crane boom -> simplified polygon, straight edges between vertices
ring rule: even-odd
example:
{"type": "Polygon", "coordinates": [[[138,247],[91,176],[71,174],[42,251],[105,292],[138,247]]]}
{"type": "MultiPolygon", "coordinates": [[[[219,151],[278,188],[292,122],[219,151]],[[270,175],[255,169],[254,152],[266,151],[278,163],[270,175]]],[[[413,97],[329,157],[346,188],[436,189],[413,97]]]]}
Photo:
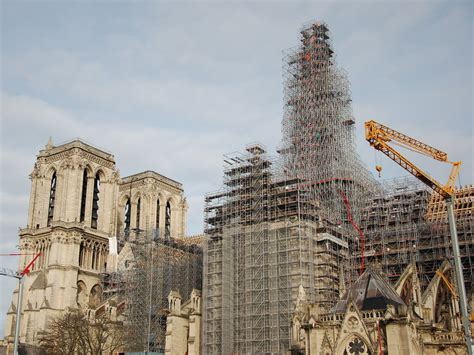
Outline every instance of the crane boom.
{"type": "Polygon", "coordinates": [[[450,293],[452,294],[454,298],[458,298],[458,296],[457,294],[454,286],[443,273],[439,270],[437,270],[436,273],[443,281],[447,287],[450,293]]]}
{"type": "Polygon", "coordinates": [[[365,133],[366,139],[371,146],[385,154],[403,168],[416,177],[445,198],[453,197],[455,183],[462,162],[449,162],[447,159],[447,154],[426,144],[374,121],[369,121],[365,123],[365,133]],[[387,143],[391,141],[397,142],[400,145],[419,153],[429,156],[436,160],[452,164],[452,169],[447,183],[443,185],[421,169],[411,162],[399,152],[387,143]]]}
{"type": "MultiPolygon", "coordinates": [[[[474,346],[472,342],[471,335],[470,325],[467,308],[467,301],[462,270],[462,265],[457,234],[456,222],[454,215],[454,188],[457,176],[460,168],[461,162],[449,162],[447,159],[447,154],[439,150],[414,139],[374,121],[369,121],[365,123],[365,133],[366,139],[375,149],[379,150],[442,196],[445,199],[451,235],[451,239],[459,299],[461,311],[461,316],[467,348],[469,355],[473,355],[474,351],[474,346]],[[452,164],[451,172],[447,183],[443,185],[412,163],[400,153],[387,143],[393,141],[404,147],[412,150],[418,153],[432,157],[434,159],[452,164]]],[[[441,275],[442,279],[446,282],[444,275],[441,275]]],[[[451,292],[452,291],[448,283],[446,283],[451,292]]]]}

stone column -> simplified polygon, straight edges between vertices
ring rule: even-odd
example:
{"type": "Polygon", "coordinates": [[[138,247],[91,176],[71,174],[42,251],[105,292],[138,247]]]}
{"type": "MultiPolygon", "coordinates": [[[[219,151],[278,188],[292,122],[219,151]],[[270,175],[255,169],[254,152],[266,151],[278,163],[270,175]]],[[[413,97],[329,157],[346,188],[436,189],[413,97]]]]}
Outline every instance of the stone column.
{"type": "MultiPolygon", "coordinates": [[[[52,222],[60,220],[61,216],[61,212],[62,196],[64,188],[66,184],[65,175],[62,170],[61,172],[57,171],[56,174],[56,188],[55,193],[54,208],[52,222]]],[[[51,180],[50,178],[49,191],[47,197],[46,219],[48,218],[49,203],[51,184],[51,180]]]]}
{"type": "Polygon", "coordinates": [[[60,194],[57,194],[57,200],[55,204],[55,216],[56,214],[56,209],[59,209],[59,215],[57,219],[61,221],[66,221],[66,214],[68,202],[68,194],[70,187],[70,173],[71,171],[69,166],[65,166],[67,167],[62,169],[61,176],[62,174],[61,183],[61,189],[60,194]]]}
{"type": "Polygon", "coordinates": [[[157,213],[158,215],[158,225],[159,223],[159,216],[160,208],[158,204],[158,200],[159,200],[157,196],[152,196],[150,199],[150,205],[151,223],[151,227],[152,229],[156,229],[158,228],[157,223],[157,213]]]}
{"type": "Polygon", "coordinates": [[[83,178],[84,168],[80,166],[74,166],[73,170],[74,172],[74,181],[73,188],[71,192],[71,196],[69,199],[71,202],[69,209],[68,221],[75,222],[80,222],[80,215],[82,194],[83,178]]]}
{"type": "Polygon", "coordinates": [[[35,213],[36,224],[40,224],[40,228],[47,226],[48,213],[50,192],[51,182],[51,178],[46,177],[42,177],[39,181],[39,189],[37,201],[37,205],[35,213]],[[39,213],[37,216],[37,211],[39,213]]]}
{"type": "Polygon", "coordinates": [[[181,210],[180,211],[181,218],[180,225],[180,233],[181,237],[184,237],[186,235],[187,219],[187,214],[188,206],[186,202],[187,201],[183,201],[181,210]]]}
{"type": "Polygon", "coordinates": [[[137,214],[137,201],[132,202],[131,200],[130,205],[131,211],[130,216],[131,220],[130,221],[130,228],[133,229],[137,228],[136,220],[137,214]]]}
{"type": "Polygon", "coordinates": [[[77,166],[73,166],[68,169],[68,187],[65,196],[65,203],[64,220],[67,222],[72,222],[79,221],[80,205],[80,198],[82,194],[82,171],[77,166]]]}
{"type": "Polygon", "coordinates": [[[31,186],[29,203],[28,222],[28,227],[32,229],[36,229],[36,222],[35,224],[36,218],[36,207],[36,198],[38,182],[38,178],[35,176],[35,172],[34,170],[31,176],[31,186]]]}
{"type": "Polygon", "coordinates": [[[171,208],[171,219],[170,232],[171,236],[176,237],[178,237],[178,230],[179,222],[178,224],[179,209],[176,207],[172,205],[171,208]]]}

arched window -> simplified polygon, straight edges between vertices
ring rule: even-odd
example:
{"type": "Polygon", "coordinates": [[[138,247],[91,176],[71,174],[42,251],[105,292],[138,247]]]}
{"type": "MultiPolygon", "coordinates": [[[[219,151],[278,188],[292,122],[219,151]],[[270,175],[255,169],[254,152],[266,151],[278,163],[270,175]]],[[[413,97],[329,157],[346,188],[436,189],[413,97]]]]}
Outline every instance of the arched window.
{"type": "Polygon", "coordinates": [[[171,217],[171,206],[169,200],[166,205],[165,216],[165,236],[170,236],[171,217]]]}
{"type": "Polygon", "coordinates": [[[136,225],[137,231],[140,227],[140,221],[141,205],[141,199],[139,198],[137,202],[137,206],[136,219],[136,225]]]}
{"type": "Polygon", "coordinates": [[[131,212],[130,199],[127,199],[125,206],[124,213],[125,218],[124,219],[124,231],[128,232],[130,229],[131,212]]]}
{"type": "Polygon", "coordinates": [[[82,190],[81,196],[80,215],[80,222],[84,222],[85,218],[86,203],[87,191],[87,170],[85,169],[83,173],[82,190]]]}
{"type": "Polygon", "coordinates": [[[51,179],[50,190],[48,213],[47,226],[51,226],[51,225],[53,219],[55,203],[56,188],[57,184],[57,179],[56,172],[54,172],[51,179]]]}
{"type": "Polygon", "coordinates": [[[159,227],[159,223],[160,209],[160,201],[158,198],[157,202],[156,207],[157,205],[156,212],[156,228],[158,231],[159,227]]]}
{"type": "Polygon", "coordinates": [[[97,173],[94,180],[93,200],[92,211],[92,219],[91,226],[93,229],[97,229],[98,221],[99,200],[100,188],[100,178],[99,173],[97,173]]]}
{"type": "Polygon", "coordinates": [[[82,241],[80,245],[79,256],[79,267],[83,267],[84,265],[85,247],[85,243],[83,242],[82,241]]]}

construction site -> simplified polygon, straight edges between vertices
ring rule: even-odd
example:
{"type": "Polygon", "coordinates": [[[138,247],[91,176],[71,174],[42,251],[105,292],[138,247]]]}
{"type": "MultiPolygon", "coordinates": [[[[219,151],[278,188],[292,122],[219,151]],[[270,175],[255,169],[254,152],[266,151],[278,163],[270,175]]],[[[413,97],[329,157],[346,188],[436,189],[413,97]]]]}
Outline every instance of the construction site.
{"type": "MultiPolygon", "coordinates": [[[[291,318],[301,286],[306,291],[306,299],[322,313],[327,313],[366,267],[367,263],[381,265],[388,279],[396,281],[410,262],[414,261],[425,289],[444,259],[452,257],[445,205],[438,193],[431,191],[415,178],[406,178],[380,183],[373,178],[356,154],[354,127],[349,86],[345,73],[336,66],[328,29],[325,24],[316,22],[302,27],[300,46],[286,52],[284,59],[285,106],[282,127],[282,141],[277,157],[269,157],[265,147],[258,143],[248,145],[244,152],[224,156],[223,189],[205,196],[205,242],[203,284],[203,354],[254,353],[283,353],[290,348],[291,318]]],[[[469,186],[456,190],[455,206],[465,285],[470,295],[473,275],[474,241],[472,235],[472,220],[474,189],[469,186]]]]}
{"type": "MultiPolygon", "coordinates": [[[[422,287],[426,287],[444,260],[452,258],[449,229],[445,204],[439,195],[430,191],[421,183],[414,178],[404,177],[383,182],[382,194],[374,197],[363,211],[360,225],[364,232],[367,241],[365,254],[366,260],[380,263],[389,279],[396,280],[409,263],[416,262],[422,283],[422,287]]],[[[473,208],[474,187],[470,185],[455,190],[455,213],[465,285],[467,290],[472,290],[472,284],[474,276],[474,266],[473,221],[472,216],[473,208]]]]}
{"type": "MultiPolygon", "coordinates": [[[[202,317],[202,325],[194,326],[198,335],[189,335],[190,324],[182,321],[184,342],[193,342],[205,354],[310,354],[309,333],[323,321],[333,326],[343,322],[340,313],[351,308],[350,287],[389,289],[388,282],[396,285],[408,270],[420,280],[419,294],[428,289],[436,294],[440,277],[452,294],[432,301],[447,315],[447,307],[459,318],[455,321],[436,315],[437,324],[423,324],[420,328],[439,335],[441,350],[449,340],[462,346],[461,317],[455,287],[463,287],[472,303],[474,278],[473,185],[455,187],[458,164],[450,175],[451,185],[442,186],[418,172],[412,165],[384,147],[385,142],[367,141],[415,176],[382,181],[376,180],[357,154],[354,117],[352,112],[350,88],[346,73],[337,66],[328,28],[323,22],[311,22],[300,29],[300,44],[284,53],[284,103],[281,141],[275,155],[270,154],[265,146],[259,143],[248,144],[243,152],[224,155],[222,187],[204,197],[204,235],[185,237],[186,203],[181,184],[149,170],[120,180],[111,154],[102,165],[110,168],[110,180],[118,186],[99,192],[102,169],[88,181],[88,168],[81,165],[75,180],[78,184],[75,194],[82,207],[64,223],[60,216],[53,220],[56,173],[52,177],[51,190],[44,189],[44,200],[49,202],[47,225],[31,224],[27,232],[32,241],[41,232],[56,243],[60,238],[52,236],[54,229],[71,229],[78,243],[64,268],[78,273],[69,286],[68,302],[97,316],[109,311],[114,321],[123,322],[134,342],[125,351],[175,355],[172,344],[165,343],[168,335],[178,336],[178,321],[170,322],[170,314],[191,322],[190,315],[202,317]],[[456,250],[453,246],[448,204],[452,199],[464,286],[453,280],[456,250]],[[303,302],[320,323],[302,317],[295,327],[294,312],[303,313],[303,302]],[[181,313],[181,298],[194,294],[193,305],[181,313]],[[85,253],[83,230],[92,233],[85,253]],[[109,221],[97,216],[106,210],[109,221]],[[172,296],[179,300],[178,305],[169,301],[172,296]],[[88,205],[93,212],[85,219],[88,205]],[[89,228],[84,219],[95,221],[89,228]],[[441,270],[451,274],[450,282],[441,270]]],[[[397,309],[398,314],[421,318],[421,306],[390,291],[378,300],[390,298],[386,309],[397,309]]],[[[371,330],[378,338],[379,354],[388,354],[388,344],[383,348],[385,314],[375,308],[365,313],[371,320],[371,330]]],[[[65,146],[47,148],[44,156],[64,158],[65,146]]],[[[41,282],[33,280],[41,301],[48,286],[45,273],[41,282]]],[[[409,144],[420,149],[432,148],[412,139],[409,144]]],[[[50,266],[40,258],[37,274],[50,266]]],[[[24,331],[24,339],[37,339],[27,334],[34,326],[24,331]]],[[[12,301],[11,326],[16,309],[12,301]]],[[[76,142],[76,154],[84,148],[76,142]]],[[[105,154],[97,150],[95,160],[105,154]]],[[[373,349],[359,354],[376,353],[373,349]]],[[[431,304],[427,295],[424,304],[431,304]]]]}
{"type": "Polygon", "coordinates": [[[207,354],[232,353],[280,353],[289,348],[290,320],[300,284],[308,291],[308,298],[327,311],[340,296],[341,288],[354,277],[353,259],[349,257],[349,251],[360,248],[359,235],[350,222],[360,215],[364,201],[375,187],[370,175],[359,161],[354,148],[354,121],[352,117],[348,84],[343,72],[335,68],[327,28],[323,25],[316,25],[302,30],[301,46],[286,53],[285,94],[285,116],[283,122],[283,141],[277,158],[269,157],[265,148],[259,144],[247,145],[245,153],[224,156],[224,188],[220,191],[207,195],[205,199],[205,233],[208,237],[205,248],[203,296],[204,345],[203,352],[207,354]],[[348,199],[358,201],[349,206],[348,199]]]}

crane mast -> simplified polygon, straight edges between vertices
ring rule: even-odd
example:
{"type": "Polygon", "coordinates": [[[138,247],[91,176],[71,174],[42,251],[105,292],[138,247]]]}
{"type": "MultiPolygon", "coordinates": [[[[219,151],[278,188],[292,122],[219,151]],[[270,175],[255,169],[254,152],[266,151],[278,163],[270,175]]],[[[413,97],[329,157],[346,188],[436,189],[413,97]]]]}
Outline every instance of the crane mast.
{"type": "Polygon", "coordinates": [[[450,230],[457,286],[461,311],[461,315],[465,339],[469,355],[473,355],[473,348],[470,325],[470,321],[468,316],[467,301],[457,234],[456,223],[454,215],[454,188],[456,180],[460,170],[461,162],[450,162],[446,153],[408,136],[372,120],[365,122],[365,137],[371,146],[380,151],[443,197],[445,199],[450,230]],[[443,185],[424,171],[414,164],[389,144],[390,142],[432,158],[439,161],[451,164],[452,168],[447,183],[443,185]]]}

